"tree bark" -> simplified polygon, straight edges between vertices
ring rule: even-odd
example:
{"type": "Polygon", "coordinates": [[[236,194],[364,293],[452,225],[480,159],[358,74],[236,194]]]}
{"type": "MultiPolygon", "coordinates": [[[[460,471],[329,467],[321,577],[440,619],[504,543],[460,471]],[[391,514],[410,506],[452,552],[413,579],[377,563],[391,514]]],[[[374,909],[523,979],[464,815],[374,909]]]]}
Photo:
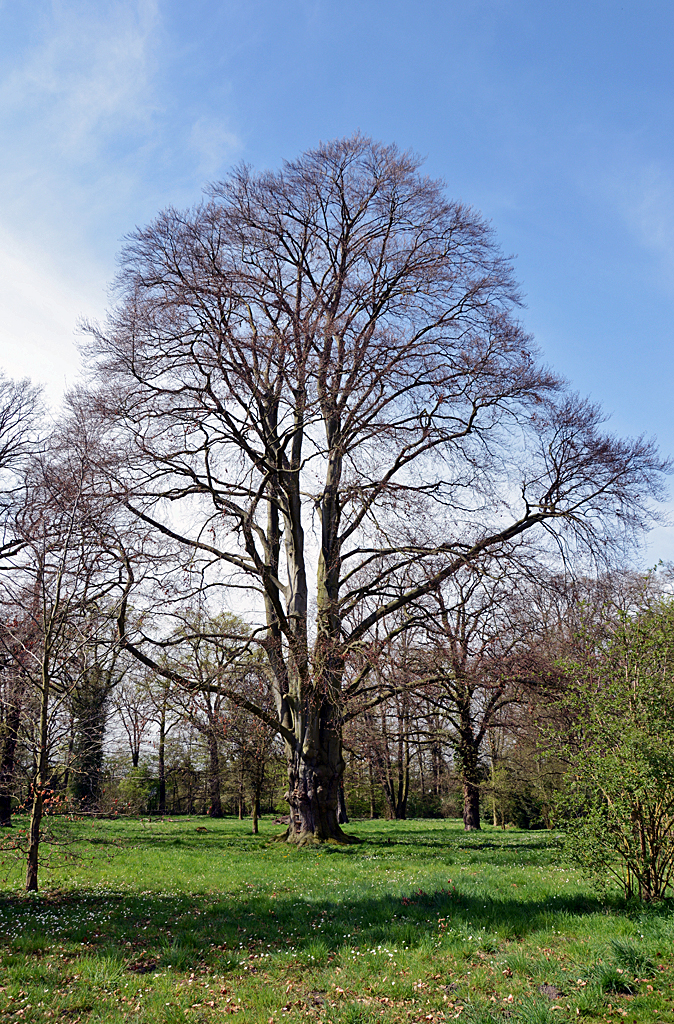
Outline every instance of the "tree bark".
{"type": "Polygon", "coordinates": [[[288,770],[289,788],[286,796],[290,806],[290,821],[287,837],[289,842],[301,845],[330,841],[348,843],[354,841],[343,833],[339,823],[339,790],[342,783],[345,764],[342,754],[341,730],[335,723],[334,708],[325,700],[322,707],[303,718],[305,727],[303,741],[287,752],[289,763],[288,770]]]}
{"type": "Polygon", "coordinates": [[[479,793],[479,786],[469,779],[464,779],[463,785],[464,807],[463,814],[464,830],[481,830],[480,816],[479,793]]]}
{"type": "Polygon", "coordinates": [[[27,858],[26,891],[38,891],[38,858],[40,838],[40,831],[44,800],[44,792],[47,780],[48,734],[48,713],[49,709],[50,681],[48,672],[43,666],[41,692],[39,730],[39,744],[37,760],[37,767],[33,787],[33,797],[29,830],[29,840],[27,858]]]}
{"type": "Polygon", "coordinates": [[[338,809],[338,822],[340,825],[345,824],[349,821],[345,796],[344,785],[343,778],[338,789],[338,798],[339,802],[338,809]]]}
{"type": "Polygon", "coordinates": [[[6,716],[2,752],[0,760],[0,827],[11,827],[11,807],[12,785],[14,778],[15,757],[21,713],[21,706],[17,698],[9,709],[6,716]]]}
{"type": "Polygon", "coordinates": [[[480,793],[478,766],[479,751],[476,747],[473,737],[463,738],[458,751],[460,766],[460,771],[463,793],[463,812],[464,830],[481,830],[479,797],[480,793]]]}
{"type": "Polygon", "coordinates": [[[209,800],[210,801],[208,815],[213,818],[222,818],[222,813],[220,783],[220,764],[217,739],[213,730],[209,730],[208,735],[209,763],[208,778],[209,800]]]}
{"type": "Polygon", "coordinates": [[[166,783],[165,760],[166,717],[165,704],[162,707],[159,724],[158,757],[159,790],[158,813],[163,816],[166,812],[166,783]]]}
{"type": "Polygon", "coordinates": [[[461,720],[461,727],[457,749],[463,792],[463,812],[464,830],[481,830],[479,795],[480,797],[479,755],[482,736],[480,732],[476,735],[473,728],[470,705],[469,692],[467,688],[462,695],[461,720]]]}

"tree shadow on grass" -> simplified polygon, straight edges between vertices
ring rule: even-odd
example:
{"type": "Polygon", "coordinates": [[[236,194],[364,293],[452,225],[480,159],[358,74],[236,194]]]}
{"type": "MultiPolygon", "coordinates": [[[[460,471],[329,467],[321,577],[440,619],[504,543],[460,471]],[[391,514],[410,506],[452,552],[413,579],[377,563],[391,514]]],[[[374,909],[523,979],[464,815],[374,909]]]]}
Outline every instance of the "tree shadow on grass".
{"type": "MultiPolygon", "coordinates": [[[[368,822],[365,829],[359,828],[360,821],[345,827],[346,832],[359,840],[358,846],[323,845],[314,852],[353,855],[369,850],[390,851],[392,847],[463,852],[556,853],[560,847],[558,835],[545,830],[533,832],[466,832],[455,823],[435,828],[419,819],[417,828],[409,829],[418,823],[414,821],[402,823],[393,822],[368,822]]],[[[209,819],[172,819],[167,824],[158,819],[135,819],[133,832],[123,831],[120,835],[105,830],[98,834],[78,822],[81,830],[77,840],[96,846],[159,849],[192,849],[203,851],[205,842],[215,852],[222,851],[259,852],[260,848],[283,837],[283,829],[280,824],[277,831],[256,836],[231,830],[232,820],[224,819],[214,822],[209,819]]],[[[120,826],[127,823],[121,818],[120,826]]]]}
{"type": "Polygon", "coordinates": [[[605,911],[606,905],[590,898],[557,897],[554,901],[479,897],[446,890],[429,893],[418,891],[404,897],[309,900],[281,894],[202,895],[198,897],[174,894],[113,892],[54,893],[0,898],[0,943],[22,953],[38,955],[58,947],[73,956],[112,957],[138,973],[170,967],[189,971],[201,965],[224,971],[238,969],[245,960],[249,970],[263,958],[285,958],[289,964],[315,954],[317,947],[329,958],[345,947],[416,947],[441,941],[478,945],[486,935],[496,942],[521,939],[549,928],[553,917],[563,911],[567,930],[570,917],[579,919],[605,911]]]}

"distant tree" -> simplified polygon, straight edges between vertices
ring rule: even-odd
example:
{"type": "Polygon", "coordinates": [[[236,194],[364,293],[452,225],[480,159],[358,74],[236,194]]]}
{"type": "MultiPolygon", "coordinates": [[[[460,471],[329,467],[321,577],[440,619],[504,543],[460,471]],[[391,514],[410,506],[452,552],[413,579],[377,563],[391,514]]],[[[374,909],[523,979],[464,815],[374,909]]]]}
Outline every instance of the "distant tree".
{"type": "Polygon", "coordinates": [[[166,747],[167,739],[172,730],[180,724],[181,720],[176,698],[170,680],[153,673],[147,673],[146,678],[147,691],[153,711],[152,719],[157,731],[156,741],[157,753],[158,787],[158,805],[157,809],[160,814],[166,814],[166,781],[167,777],[166,762],[166,747]]]}
{"type": "Polygon", "coordinates": [[[9,556],[12,571],[4,576],[5,617],[0,639],[5,658],[11,662],[24,679],[38,708],[35,735],[35,773],[32,783],[32,801],[27,856],[27,890],[38,889],[38,854],[45,797],[54,779],[55,766],[50,763],[50,726],[91,670],[90,653],[107,637],[110,643],[110,609],[116,592],[121,599],[118,542],[109,514],[109,499],[99,494],[90,473],[88,459],[74,447],[64,447],[58,452],[57,436],[53,436],[50,456],[35,457],[26,483],[24,502],[14,515],[12,529],[15,544],[9,556]],[[7,612],[20,606],[24,610],[20,621],[13,625],[7,612]]]}
{"type": "MultiPolygon", "coordinates": [[[[260,659],[247,649],[248,626],[242,619],[230,614],[211,615],[189,612],[183,616],[183,624],[172,640],[171,671],[179,665],[181,685],[174,685],[172,692],[172,706],[203,738],[208,755],[209,816],[221,817],[223,812],[221,793],[221,746],[227,733],[230,745],[235,742],[239,750],[239,810],[241,815],[247,778],[252,779],[254,792],[254,818],[258,812],[270,729],[261,722],[253,722],[244,707],[231,706],[222,689],[235,687],[240,700],[251,700],[265,705],[264,695],[270,693],[265,676],[265,668],[260,659]],[[237,638],[228,643],[227,636],[237,638]]],[[[273,719],[273,703],[266,701],[265,713],[273,719]]]]}
{"type": "MultiPolygon", "coordinates": [[[[102,777],[105,732],[109,717],[112,692],[125,673],[120,662],[120,650],[116,642],[111,623],[109,618],[107,628],[104,624],[93,632],[92,642],[80,650],[78,671],[68,697],[71,720],[71,738],[67,768],[68,776],[67,788],[70,795],[80,806],[89,808],[97,806],[100,796],[102,777]]],[[[105,616],[105,609],[101,609],[101,614],[105,616]]]]}
{"type": "Polygon", "coordinates": [[[463,790],[463,818],[466,831],[481,828],[480,793],[487,775],[487,746],[495,770],[504,729],[515,731],[522,705],[545,699],[547,692],[556,686],[558,677],[551,654],[541,643],[541,626],[536,609],[536,600],[540,591],[557,585],[547,572],[522,545],[498,562],[474,563],[455,575],[450,582],[427,597],[420,613],[425,639],[420,645],[419,670],[424,677],[428,701],[435,704],[442,721],[447,741],[452,745],[456,770],[463,790]]]}
{"type": "MultiPolygon", "coordinates": [[[[125,455],[115,475],[118,492],[141,522],[182,552],[182,569],[172,572],[173,584],[203,585],[216,609],[225,605],[217,590],[238,587],[259,603],[250,609],[254,629],[247,642],[264,650],[275,693],[275,715],[222,684],[221,693],[255,713],[282,736],[288,761],[289,842],[344,839],[338,820],[343,771],[341,728],[367,687],[367,668],[346,686],[345,672],[351,658],[381,641],[402,610],[533,530],[544,541],[604,551],[619,531],[625,538],[648,521],[664,463],[644,440],[624,442],[603,433],[598,409],[568,394],[558,379],[542,367],[517,318],[518,296],[510,264],[500,253],[489,226],[473,210],[446,198],[441,184],[421,175],[416,157],[357,135],[320,146],[275,172],[256,175],[243,166],[210,190],[210,199],[189,212],[168,210],[129,239],[122,256],[117,303],[104,328],[90,331],[100,388],[87,403],[110,424],[108,450],[125,455]]],[[[165,673],[181,670],[158,665],[156,641],[130,629],[123,614],[119,623],[127,650],[165,673]]]]}
{"type": "MultiPolygon", "coordinates": [[[[412,760],[418,747],[419,717],[420,713],[419,684],[415,671],[416,651],[409,652],[413,643],[411,631],[404,633],[379,653],[376,664],[369,674],[370,693],[362,712],[357,717],[355,727],[347,732],[349,750],[367,762],[372,782],[381,786],[384,797],[386,818],[402,820],[406,818],[410,793],[412,760]]],[[[371,813],[374,813],[374,798],[371,796],[371,813]]]]}
{"type": "MultiPolygon", "coordinates": [[[[222,726],[225,755],[228,759],[229,774],[234,776],[231,781],[236,790],[236,800],[240,818],[244,816],[246,799],[249,798],[254,835],[258,833],[258,819],[260,814],[263,789],[270,769],[274,771],[277,767],[278,753],[275,743],[275,730],[244,708],[227,700],[222,713],[222,726]]],[[[273,715],[273,698],[266,676],[259,663],[250,665],[247,674],[242,676],[239,682],[240,692],[264,708],[269,715],[273,715]]]]}
{"type": "Polygon", "coordinates": [[[112,693],[112,711],[126,738],[133,767],[138,769],[143,742],[148,742],[150,729],[156,710],[156,705],[152,698],[146,676],[127,671],[124,678],[112,693]]]}
{"type": "MultiPolygon", "coordinates": [[[[26,680],[16,656],[16,642],[7,631],[0,647],[3,655],[0,659],[0,827],[11,827],[12,797],[20,730],[28,699],[26,680]],[[11,653],[6,652],[9,645],[11,653]]],[[[25,617],[18,613],[10,618],[9,627],[12,633],[26,623],[25,617]]]]}

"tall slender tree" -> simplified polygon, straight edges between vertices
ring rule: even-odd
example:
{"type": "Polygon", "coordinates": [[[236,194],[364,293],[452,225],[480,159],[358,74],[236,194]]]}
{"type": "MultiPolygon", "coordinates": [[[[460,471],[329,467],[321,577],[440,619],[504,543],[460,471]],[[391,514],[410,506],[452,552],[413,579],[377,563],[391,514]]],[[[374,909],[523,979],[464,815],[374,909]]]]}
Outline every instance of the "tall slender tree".
{"type": "Polygon", "coordinates": [[[15,626],[7,614],[0,638],[4,655],[22,675],[37,707],[31,815],[28,840],[26,889],[38,889],[38,859],[45,797],[53,781],[57,767],[52,760],[52,726],[62,708],[92,672],[92,653],[98,649],[96,660],[100,662],[100,648],[105,641],[114,645],[119,642],[110,629],[111,603],[116,592],[121,599],[119,571],[119,543],[109,516],[109,498],[99,496],[86,454],[73,448],[58,450],[58,439],[54,436],[50,455],[34,459],[26,485],[24,503],[15,515],[12,527],[15,543],[10,557],[12,570],[4,580],[5,610],[22,607],[22,619],[15,626]]]}

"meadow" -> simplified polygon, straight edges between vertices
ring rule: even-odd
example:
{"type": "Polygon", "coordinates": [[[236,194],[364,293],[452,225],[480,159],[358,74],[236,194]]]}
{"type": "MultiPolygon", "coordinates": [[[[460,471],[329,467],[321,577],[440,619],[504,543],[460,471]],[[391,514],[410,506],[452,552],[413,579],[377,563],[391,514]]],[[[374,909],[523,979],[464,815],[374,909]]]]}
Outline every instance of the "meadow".
{"type": "Polygon", "coordinates": [[[237,1024],[312,1021],[339,1024],[459,1021],[477,1024],[584,1021],[674,1022],[674,901],[651,906],[627,904],[611,891],[601,898],[564,858],[557,833],[494,829],[468,834],[454,820],[357,821],[347,828],[362,843],[299,850],[272,840],[283,829],[271,819],[261,819],[259,836],[250,835],[250,822],[197,818],[51,821],[52,843],[44,848],[39,894],[22,893],[23,865],[13,849],[22,824],[0,836],[0,1021],[206,1023],[236,1015],[237,1024]]]}

